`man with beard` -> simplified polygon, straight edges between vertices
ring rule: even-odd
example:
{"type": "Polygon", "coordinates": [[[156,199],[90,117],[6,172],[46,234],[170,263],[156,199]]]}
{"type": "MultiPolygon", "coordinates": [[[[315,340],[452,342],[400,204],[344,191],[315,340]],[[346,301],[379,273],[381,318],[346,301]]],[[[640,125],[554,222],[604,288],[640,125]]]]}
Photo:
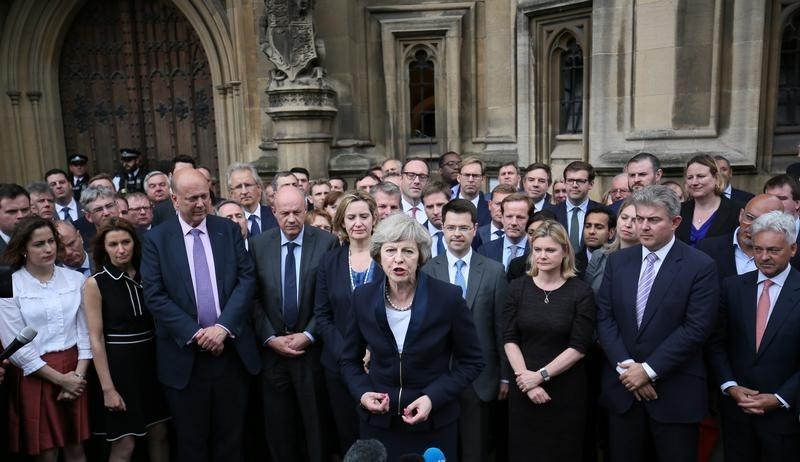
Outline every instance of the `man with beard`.
{"type": "Polygon", "coordinates": [[[134,149],[126,148],[120,149],[120,159],[122,166],[122,170],[115,176],[113,180],[116,190],[124,193],[141,192],[145,192],[144,182],[147,172],[143,166],[144,160],[144,156],[141,152],[134,149]]]}

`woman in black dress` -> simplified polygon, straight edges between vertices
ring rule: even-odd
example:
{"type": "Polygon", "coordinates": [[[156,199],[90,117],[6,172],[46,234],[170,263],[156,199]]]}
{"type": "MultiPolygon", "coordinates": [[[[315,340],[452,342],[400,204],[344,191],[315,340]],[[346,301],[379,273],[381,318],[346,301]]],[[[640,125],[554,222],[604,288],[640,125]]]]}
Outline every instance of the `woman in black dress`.
{"type": "Polygon", "coordinates": [[[102,389],[102,403],[97,395],[94,405],[102,410],[95,414],[101,417],[93,421],[93,432],[104,436],[111,444],[110,461],[128,461],[132,458],[136,437],[148,435],[149,455],[152,462],[169,461],[166,421],[169,417],[162,391],[157,381],[153,338],[154,330],[152,317],[144,306],[140,276],[138,272],[141,255],[140,245],[134,227],[125,220],[113,217],[103,221],[92,243],[95,274],[86,281],[84,288],[84,300],[95,369],[102,389]]]}
{"type": "Polygon", "coordinates": [[[582,457],[583,438],[586,410],[586,373],[582,359],[592,342],[595,316],[595,304],[591,287],[575,277],[574,258],[567,233],[558,222],[548,220],[539,226],[533,234],[529,277],[519,277],[510,283],[505,312],[505,350],[516,378],[516,387],[509,387],[509,460],[514,461],[580,461],[582,457]]]}

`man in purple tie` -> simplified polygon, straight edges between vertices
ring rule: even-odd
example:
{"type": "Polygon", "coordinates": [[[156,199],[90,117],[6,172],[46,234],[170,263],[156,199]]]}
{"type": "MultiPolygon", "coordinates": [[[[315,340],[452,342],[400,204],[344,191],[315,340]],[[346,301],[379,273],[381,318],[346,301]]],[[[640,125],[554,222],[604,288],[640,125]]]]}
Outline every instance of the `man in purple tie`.
{"type": "Polygon", "coordinates": [[[242,446],[243,427],[249,378],[261,370],[253,332],[249,322],[255,285],[252,261],[246,251],[239,227],[230,220],[212,215],[208,182],[196,169],[184,169],[174,174],[172,181],[172,200],[179,213],[144,236],[141,270],[146,303],[156,322],[157,372],[166,394],[177,432],[177,461],[243,461],[242,446]]]}

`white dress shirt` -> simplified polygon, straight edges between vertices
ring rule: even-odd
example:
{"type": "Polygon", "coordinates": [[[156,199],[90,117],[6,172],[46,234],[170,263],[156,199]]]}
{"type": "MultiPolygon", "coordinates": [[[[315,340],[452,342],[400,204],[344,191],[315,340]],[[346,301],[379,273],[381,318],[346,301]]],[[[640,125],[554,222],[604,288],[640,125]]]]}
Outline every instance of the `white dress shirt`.
{"type": "Polygon", "coordinates": [[[472,249],[470,248],[467,253],[463,258],[459,258],[453,255],[450,251],[446,251],[446,255],[448,262],[448,266],[449,280],[452,285],[457,285],[455,281],[456,269],[456,263],[458,260],[462,260],[466,263],[462,269],[462,274],[467,287],[469,287],[469,271],[471,263],[472,249]]]}
{"type": "Polygon", "coordinates": [[[753,256],[749,256],[743,251],[739,245],[737,237],[739,230],[738,226],[734,232],[733,239],[734,252],[737,274],[740,275],[757,269],[754,258],[753,256]]]}
{"type": "Polygon", "coordinates": [[[46,365],[40,357],[47,353],[65,351],[77,345],[79,360],[87,360],[92,358],[88,329],[82,299],[82,289],[85,278],[78,272],[60,267],[55,267],[52,279],[45,283],[40,282],[24,268],[13,273],[12,278],[14,297],[0,299],[0,339],[4,345],[10,345],[21,330],[28,325],[39,333],[33,340],[10,357],[11,361],[22,370],[24,375],[30,375],[46,365]]]}
{"type": "Polygon", "coordinates": [[[262,223],[261,208],[259,204],[252,213],[248,211],[243,207],[244,212],[247,223],[248,231],[252,231],[252,223],[249,219],[251,215],[255,215],[259,228],[262,232],[264,231],[262,223]]]}
{"type": "Polygon", "coordinates": [[[387,305],[386,311],[387,321],[394,337],[398,351],[398,352],[402,353],[411,315],[411,310],[398,311],[387,305]]]}
{"type": "Polygon", "coordinates": [[[417,222],[424,225],[427,220],[427,216],[425,212],[424,207],[421,201],[415,206],[408,202],[402,194],[401,196],[401,203],[403,211],[406,215],[410,217],[414,217],[411,210],[415,208],[417,209],[415,218],[417,222]]]}
{"type": "MultiPolygon", "coordinates": [[[[221,309],[219,301],[219,297],[214,259],[207,228],[207,221],[204,217],[203,221],[195,228],[201,230],[200,237],[205,252],[214,298],[215,311],[218,318],[221,314],[221,309]]],[[[179,214],[178,219],[183,233],[185,246],[193,289],[195,294],[197,294],[197,282],[195,271],[193,250],[194,242],[194,236],[189,232],[193,229],[179,214]]]]}
{"type": "Polygon", "coordinates": [[[77,221],[80,217],[79,212],[79,207],[73,197],[67,206],[62,206],[56,203],[57,214],[59,219],[64,219],[63,213],[63,209],[67,209],[70,216],[73,221],[77,221]]]}
{"type": "Polygon", "coordinates": [[[444,240],[443,230],[436,228],[429,220],[427,223],[427,229],[431,237],[431,259],[439,255],[438,250],[438,241],[439,237],[435,235],[442,231],[442,242],[446,250],[446,243],[444,240]]]}
{"type": "Polygon", "coordinates": [[[571,230],[572,215],[575,208],[579,208],[578,217],[578,232],[580,239],[581,244],[583,244],[583,232],[585,217],[588,209],[589,199],[588,197],[580,204],[576,205],[572,204],[569,200],[565,201],[565,206],[567,213],[566,219],[568,236],[571,230]]]}

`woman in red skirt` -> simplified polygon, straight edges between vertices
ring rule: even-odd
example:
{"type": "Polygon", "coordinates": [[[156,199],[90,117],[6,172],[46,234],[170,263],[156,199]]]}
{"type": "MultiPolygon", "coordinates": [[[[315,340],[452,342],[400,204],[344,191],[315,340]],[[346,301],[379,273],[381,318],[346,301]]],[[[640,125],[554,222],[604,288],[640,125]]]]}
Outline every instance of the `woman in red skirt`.
{"type": "Polygon", "coordinates": [[[86,382],[84,377],[91,358],[91,351],[86,320],[83,309],[81,293],[84,277],[81,273],[54,265],[60,244],[55,226],[50,221],[37,217],[27,217],[18,222],[4,254],[4,260],[16,270],[12,276],[13,298],[0,300],[0,341],[7,346],[26,325],[33,328],[39,333],[34,339],[12,356],[8,382],[10,388],[9,421],[9,445],[12,452],[32,455],[36,461],[56,462],[61,451],[64,462],[85,462],[82,443],[89,438],[88,407],[85,391],[86,382]]]}

